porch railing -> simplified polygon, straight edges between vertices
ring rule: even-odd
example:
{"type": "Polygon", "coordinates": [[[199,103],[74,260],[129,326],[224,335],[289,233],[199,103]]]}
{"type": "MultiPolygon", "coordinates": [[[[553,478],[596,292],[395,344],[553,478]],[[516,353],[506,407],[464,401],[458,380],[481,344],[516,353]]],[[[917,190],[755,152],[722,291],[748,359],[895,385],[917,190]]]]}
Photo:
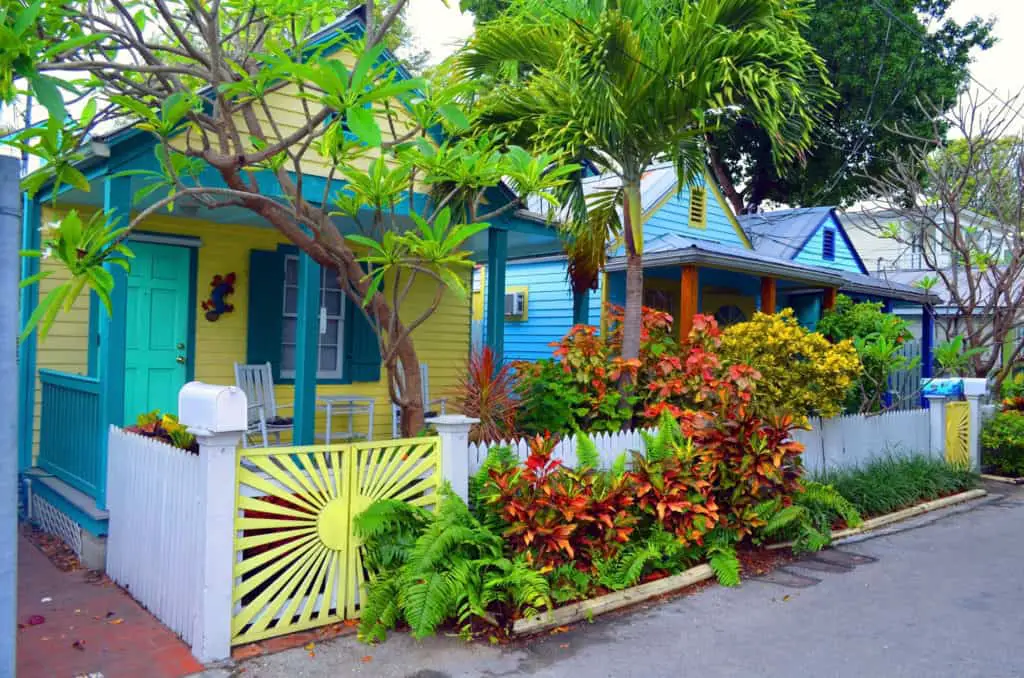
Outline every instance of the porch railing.
{"type": "Polygon", "coordinates": [[[42,400],[41,406],[38,466],[93,498],[99,498],[104,486],[103,439],[100,423],[100,382],[97,378],[39,369],[42,400]]]}

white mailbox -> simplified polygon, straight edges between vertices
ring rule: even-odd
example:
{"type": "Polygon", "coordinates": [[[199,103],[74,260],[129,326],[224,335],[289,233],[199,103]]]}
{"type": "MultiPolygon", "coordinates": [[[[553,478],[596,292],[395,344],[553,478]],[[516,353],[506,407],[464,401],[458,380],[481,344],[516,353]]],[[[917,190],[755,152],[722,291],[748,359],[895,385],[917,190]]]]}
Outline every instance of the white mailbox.
{"type": "Polygon", "coordinates": [[[225,386],[208,384],[200,382],[189,382],[179,391],[179,420],[191,429],[203,430],[212,433],[237,432],[245,431],[247,427],[247,399],[245,393],[236,386],[225,386]]]}

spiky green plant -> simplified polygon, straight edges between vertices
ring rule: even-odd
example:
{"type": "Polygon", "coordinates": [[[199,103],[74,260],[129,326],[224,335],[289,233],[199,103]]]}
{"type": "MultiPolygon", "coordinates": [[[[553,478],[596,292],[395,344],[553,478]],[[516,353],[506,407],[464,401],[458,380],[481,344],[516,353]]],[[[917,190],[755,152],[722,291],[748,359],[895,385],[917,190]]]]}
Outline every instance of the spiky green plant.
{"type": "Polygon", "coordinates": [[[739,584],[741,567],[735,548],[736,537],[732,532],[722,527],[718,527],[708,533],[705,539],[705,551],[709,565],[714,572],[719,583],[730,588],[739,584]]]}
{"type": "Polygon", "coordinates": [[[677,420],[668,410],[663,410],[658,420],[657,431],[653,436],[645,431],[640,432],[645,444],[645,457],[650,462],[659,462],[678,454],[689,447],[689,442],[684,435],[677,420]]]}
{"type": "MultiPolygon", "coordinates": [[[[433,634],[439,625],[448,620],[468,621],[472,617],[478,617],[508,628],[517,615],[530,613],[552,604],[547,580],[541,574],[530,569],[522,558],[508,559],[503,556],[503,539],[476,520],[466,504],[444,486],[437,510],[422,527],[414,541],[400,556],[393,554],[386,560],[392,568],[380,570],[371,577],[368,598],[361,614],[359,637],[366,642],[384,640],[387,632],[403,620],[408,624],[414,637],[419,639],[433,634]]],[[[413,519],[395,506],[372,507],[357,518],[367,552],[381,554],[378,559],[383,562],[387,547],[382,542],[398,531],[402,535],[415,524],[413,519]]]]}
{"type": "Polygon", "coordinates": [[[755,509],[759,518],[767,522],[760,530],[760,534],[766,537],[780,537],[791,540],[793,553],[820,551],[831,543],[831,525],[839,517],[849,526],[855,527],[861,524],[861,517],[855,507],[830,485],[809,481],[804,484],[803,491],[795,495],[792,505],[784,506],[778,498],[763,503],[755,509]]]}

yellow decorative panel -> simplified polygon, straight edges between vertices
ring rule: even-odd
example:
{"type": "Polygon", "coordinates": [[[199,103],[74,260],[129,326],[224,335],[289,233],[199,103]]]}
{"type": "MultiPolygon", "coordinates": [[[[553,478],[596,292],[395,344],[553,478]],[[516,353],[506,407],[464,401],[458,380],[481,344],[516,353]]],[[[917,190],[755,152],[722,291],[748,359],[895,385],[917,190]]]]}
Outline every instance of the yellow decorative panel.
{"type": "Polygon", "coordinates": [[[967,469],[970,465],[970,448],[969,444],[970,420],[969,403],[965,401],[953,401],[946,404],[946,421],[945,454],[947,463],[967,469]]]}
{"type": "Polygon", "coordinates": [[[242,644],[359,617],[359,605],[366,595],[366,574],[358,538],[353,534],[353,519],[378,499],[392,499],[426,507],[435,506],[441,481],[441,451],[439,438],[415,438],[382,443],[245,450],[240,453],[237,469],[234,584],[233,593],[232,644],[242,644]]]}

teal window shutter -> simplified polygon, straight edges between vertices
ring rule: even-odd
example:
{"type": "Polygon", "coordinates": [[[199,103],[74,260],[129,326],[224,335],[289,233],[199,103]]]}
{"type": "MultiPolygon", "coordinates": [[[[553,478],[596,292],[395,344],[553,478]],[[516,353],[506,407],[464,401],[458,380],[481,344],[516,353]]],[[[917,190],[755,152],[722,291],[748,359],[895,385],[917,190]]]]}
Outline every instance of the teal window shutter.
{"type": "Polygon", "coordinates": [[[280,366],[282,339],[282,325],[284,274],[284,257],[281,251],[252,250],[250,255],[247,344],[247,363],[254,364],[271,363],[275,381],[280,379],[280,366]]]}
{"type": "Polygon", "coordinates": [[[379,382],[381,373],[381,357],[376,333],[361,309],[350,299],[346,295],[345,336],[345,349],[346,353],[345,380],[350,383],[361,382],[379,382]]]}

